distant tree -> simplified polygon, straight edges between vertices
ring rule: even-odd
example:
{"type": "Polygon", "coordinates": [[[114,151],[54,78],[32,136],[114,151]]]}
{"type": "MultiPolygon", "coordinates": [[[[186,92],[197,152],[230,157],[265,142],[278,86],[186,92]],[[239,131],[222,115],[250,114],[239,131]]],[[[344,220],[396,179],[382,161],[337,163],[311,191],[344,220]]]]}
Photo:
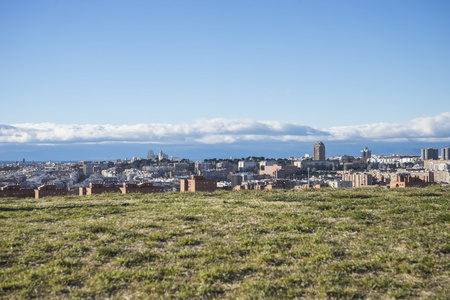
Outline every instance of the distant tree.
{"type": "Polygon", "coordinates": [[[132,167],[130,163],[128,162],[122,162],[118,164],[118,167],[122,169],[127,169],[132,167]]]}
{"type": "Polygon", "coordinates": [[[209,162],[213,164],[215,164],[219,161],[215,158],[211,158],[209,159],[205,159],[204,162],[209,162]]]}
{"type": "Polygon", "coordinates": [[[149,159],[139,159],[141,160],[136,160],[130,165],[134,168],[138,169],[142,169],[142,167],[150,165],[154,162],[153,161],[149,159]]]}

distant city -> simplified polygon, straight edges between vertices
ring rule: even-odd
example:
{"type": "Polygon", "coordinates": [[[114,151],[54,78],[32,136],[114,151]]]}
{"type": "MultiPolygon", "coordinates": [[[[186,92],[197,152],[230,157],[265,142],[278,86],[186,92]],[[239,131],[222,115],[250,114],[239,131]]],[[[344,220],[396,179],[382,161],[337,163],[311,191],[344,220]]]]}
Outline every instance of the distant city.
{"type": "Polygon", "coordinates": [[[311,145],[312,155],[306,154],[302,157],[270,158],[259,156],[251,156],[240,158],[211,158],[195,161],[189,159],[171,156],[161,150],[157,153],[149,149],[145,157],[137,157],[118,159],[113,161],[41,162],[27,161],[25,157],[20,161],[0,164],[0,197],[14,197],[19,198],[75,195],[79,196],[103,193],[144,193],[213,191],[219,189],[233,191],[245,189],[250,190],[290,189],[301,190],[312,188],[365,188],[376,187],[395,188],[424,187],[435,184],[450,185],[450,146],[439,149],[425,148],[417,155],[398,155],[382,156],[374,154],[368,147],[362,148],[360,156],[342,155],[327,157],[325,144],[319,141],[311,145]]]}

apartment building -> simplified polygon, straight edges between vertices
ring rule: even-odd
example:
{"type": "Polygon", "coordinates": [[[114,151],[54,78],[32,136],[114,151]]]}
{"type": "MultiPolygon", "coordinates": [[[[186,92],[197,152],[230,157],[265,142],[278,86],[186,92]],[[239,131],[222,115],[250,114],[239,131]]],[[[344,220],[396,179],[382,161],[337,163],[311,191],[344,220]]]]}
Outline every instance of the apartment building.
{"type": "Polygon", "coordinates": [[[371,174],[367,173],[361,173],[343,172],[342,175],[342,180],[344,181],[348,181],[352,182],[352,187],[362,187],[369,186],[373,184],[373,179],[371,174]]]}
{"type": "Polygon", "coordinates": [[[431,148],[427,148],[425,149],[421,149],[421,159],[424,160],[435,159],[435,160],[439,159],[438,150],[438,149],[431,148]]]}
{"type": "Polygon", "coordinates": [[[251,161],[245,160],[247,161],[239,161],[238,164],[238,171],[241,172],[252,172],[256,169],[257,165],[258,164],[254,161],[249,160],[251,161]]]}

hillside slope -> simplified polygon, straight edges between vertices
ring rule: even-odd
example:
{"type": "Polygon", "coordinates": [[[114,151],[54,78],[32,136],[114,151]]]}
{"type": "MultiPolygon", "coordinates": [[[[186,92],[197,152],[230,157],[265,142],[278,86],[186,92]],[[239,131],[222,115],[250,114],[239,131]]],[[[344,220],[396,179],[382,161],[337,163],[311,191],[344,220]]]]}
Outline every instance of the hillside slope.
{"type": "Polygon", "coordinates": [[[137,195],[112,195],[34,199],[0,199],[0,298],[126,298],[170,298],[271,298],[290,297],[325,298],[447,298],[450,293],[450,188],[436,187],[421,189],[393,190],[379,189],[357,189],[294,191],[253,191],[202,193],[180,193],[137,195]]]}

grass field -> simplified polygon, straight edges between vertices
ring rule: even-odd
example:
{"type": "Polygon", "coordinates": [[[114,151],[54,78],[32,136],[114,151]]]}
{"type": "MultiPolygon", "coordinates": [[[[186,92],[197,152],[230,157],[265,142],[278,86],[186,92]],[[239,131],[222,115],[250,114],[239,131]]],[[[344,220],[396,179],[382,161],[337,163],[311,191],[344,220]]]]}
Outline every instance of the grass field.
{"type": "Polygon", "coordinates": [[[399,190],[375,189],[331,189],[300,191],[254,191],[199,193],[176,193],[145,195],[125,195],[73,196],[37,199],[0,199],[0,298],[115,298],[349,298],[401,298],[450,299],[450,188],[436,187],[399,190]]]}

